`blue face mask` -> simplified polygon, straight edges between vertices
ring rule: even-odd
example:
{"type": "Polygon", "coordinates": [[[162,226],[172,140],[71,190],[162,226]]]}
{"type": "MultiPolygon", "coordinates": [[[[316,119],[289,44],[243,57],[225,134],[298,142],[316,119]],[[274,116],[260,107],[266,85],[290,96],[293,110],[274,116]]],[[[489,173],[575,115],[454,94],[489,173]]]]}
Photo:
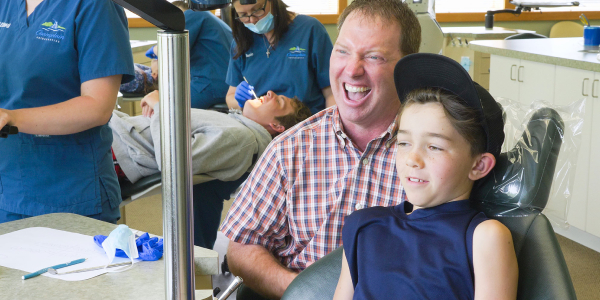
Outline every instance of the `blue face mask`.
{"type": "Polygon", "coordinates": [[[116,249],[120,249],[124,251],[131,260],[133,265],[133,258],[138,258],[139,255],[135,240],[135,236],[131,229],[126,225],[121,224],[116,228],[112,231],[102,244],[102,246],[106,253],[108,257],[108,261],[107,265],[111,263],[115,257],[116,249]]]}
{"type": "Polygon", "coordinates": [[[256,24],[250,23],[244,23],[245,27],[257,34],[264,34],[274,29],[274,16],[273,16],[270,11],[264,18],[259,20],[256,24]]]}

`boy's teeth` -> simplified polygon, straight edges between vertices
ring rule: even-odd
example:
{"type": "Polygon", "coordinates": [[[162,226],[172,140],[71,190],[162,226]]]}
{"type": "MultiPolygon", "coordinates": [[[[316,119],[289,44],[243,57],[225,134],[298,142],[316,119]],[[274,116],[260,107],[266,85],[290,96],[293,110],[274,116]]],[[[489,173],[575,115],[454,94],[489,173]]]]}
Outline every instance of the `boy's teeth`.
{"type": "Polygon", "coordinates": [[[352,86],[348,84],[345,84],[345,87],[348,92],[365,92],[370,90],[370,88],[368,87],[358,87],[352,86]]]}
{"type": "Polygon", "coordinates": [[[412,182],[424,182],[424,180],[422,180],[414,178],[410,178],[408,179],[412,182]]]}

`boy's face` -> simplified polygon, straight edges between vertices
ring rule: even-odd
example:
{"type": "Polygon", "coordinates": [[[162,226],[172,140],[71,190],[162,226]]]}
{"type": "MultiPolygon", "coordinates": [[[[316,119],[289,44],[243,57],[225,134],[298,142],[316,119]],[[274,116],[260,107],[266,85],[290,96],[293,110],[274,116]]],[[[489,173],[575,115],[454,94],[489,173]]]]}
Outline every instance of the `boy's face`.
{"type": "Polygon", "coordinates": [[[472,171],[476,164],[477,158],[472,156],[470,146],[466,140],[456,131],[446,116],[440,103],[428,103],[426,104],[412,104],[405,108],[400,119],[398,137],[398,147],[396,159],[396,168],[409,202],[419,207],[432,207],[451,201],[468,199],[473,184],[472,171]]]}
{"type": "Polygon", "coordinates": [[[268,128],[272,123],[280,123],[274,118],[277,117],[284,116],[294,112],[294,108],[292,104],[292,99],[284,96],[275,94],[273,91],[268,91],[266,94],[258,99],[248,100],[245,104],[243,110],[243,115],[248,118],[268,128]]]}

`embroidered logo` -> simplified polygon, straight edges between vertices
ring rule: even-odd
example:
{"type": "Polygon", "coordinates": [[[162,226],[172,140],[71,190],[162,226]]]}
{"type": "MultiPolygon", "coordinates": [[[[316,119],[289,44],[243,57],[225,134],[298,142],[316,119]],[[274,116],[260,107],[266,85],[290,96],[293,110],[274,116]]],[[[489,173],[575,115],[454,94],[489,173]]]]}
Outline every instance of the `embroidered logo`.
{"type": "Polygon", "coordinates": [[[0,28],[6,28],[8,29],[11,25],[11,23],[0,22],[0,28]]]}
{"type": "Polygon", "coordinates": [[[246,53],[245,56],[246,54],[246,58],[254,56],[253,55],[253,53],[246,53]]]}
{"type": "Polygon", "coordinates": [[[58,25],[58,22],[54,19],[53,22],[45,22],[40,25],[40,29],[36,33],[36,38],[42,40],[54,42],[59,43],[63,40],[65,36],[65,32],[66,28],[58,25]]]}
{"type": "Polygon", "coordinates": [[[301,48],[298,46],[297,46],[289,49],[289,53],[286,56],[290,59],[305,59],[307,55],[306,54],[306,49],[301,48]]]}

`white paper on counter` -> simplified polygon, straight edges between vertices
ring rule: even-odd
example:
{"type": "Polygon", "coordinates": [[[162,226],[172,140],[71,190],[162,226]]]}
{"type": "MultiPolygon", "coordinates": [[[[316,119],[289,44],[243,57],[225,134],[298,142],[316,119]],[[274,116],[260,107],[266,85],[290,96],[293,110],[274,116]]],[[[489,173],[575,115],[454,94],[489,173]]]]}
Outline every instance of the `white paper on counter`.
{"type": "MultiPolygon", "coordinates": [[[[26,271],[23,275],[35,272],[41,269],[83,258],[88,258],[85,262],[56,270],[60,273],[80,269],[107,265],[108,258],[103,249],[95,244],[92,236],[42,227],[32,227],[0,235],[0,266],[26,271]]],[[[108,272],[102,268],[101,270],[91,271],[62,275],[53,275],[46,273],[40,275],[69,281],[77,281],[89,279],[108,272]]],[[[111,263],[118,263],[131,261],[127,258],[116,257],[111,263]]],[[[122,267],[108,269],[115,272],[122,267]]],[[[35,278],[26,280],[35,280],[35,278]]]]}

